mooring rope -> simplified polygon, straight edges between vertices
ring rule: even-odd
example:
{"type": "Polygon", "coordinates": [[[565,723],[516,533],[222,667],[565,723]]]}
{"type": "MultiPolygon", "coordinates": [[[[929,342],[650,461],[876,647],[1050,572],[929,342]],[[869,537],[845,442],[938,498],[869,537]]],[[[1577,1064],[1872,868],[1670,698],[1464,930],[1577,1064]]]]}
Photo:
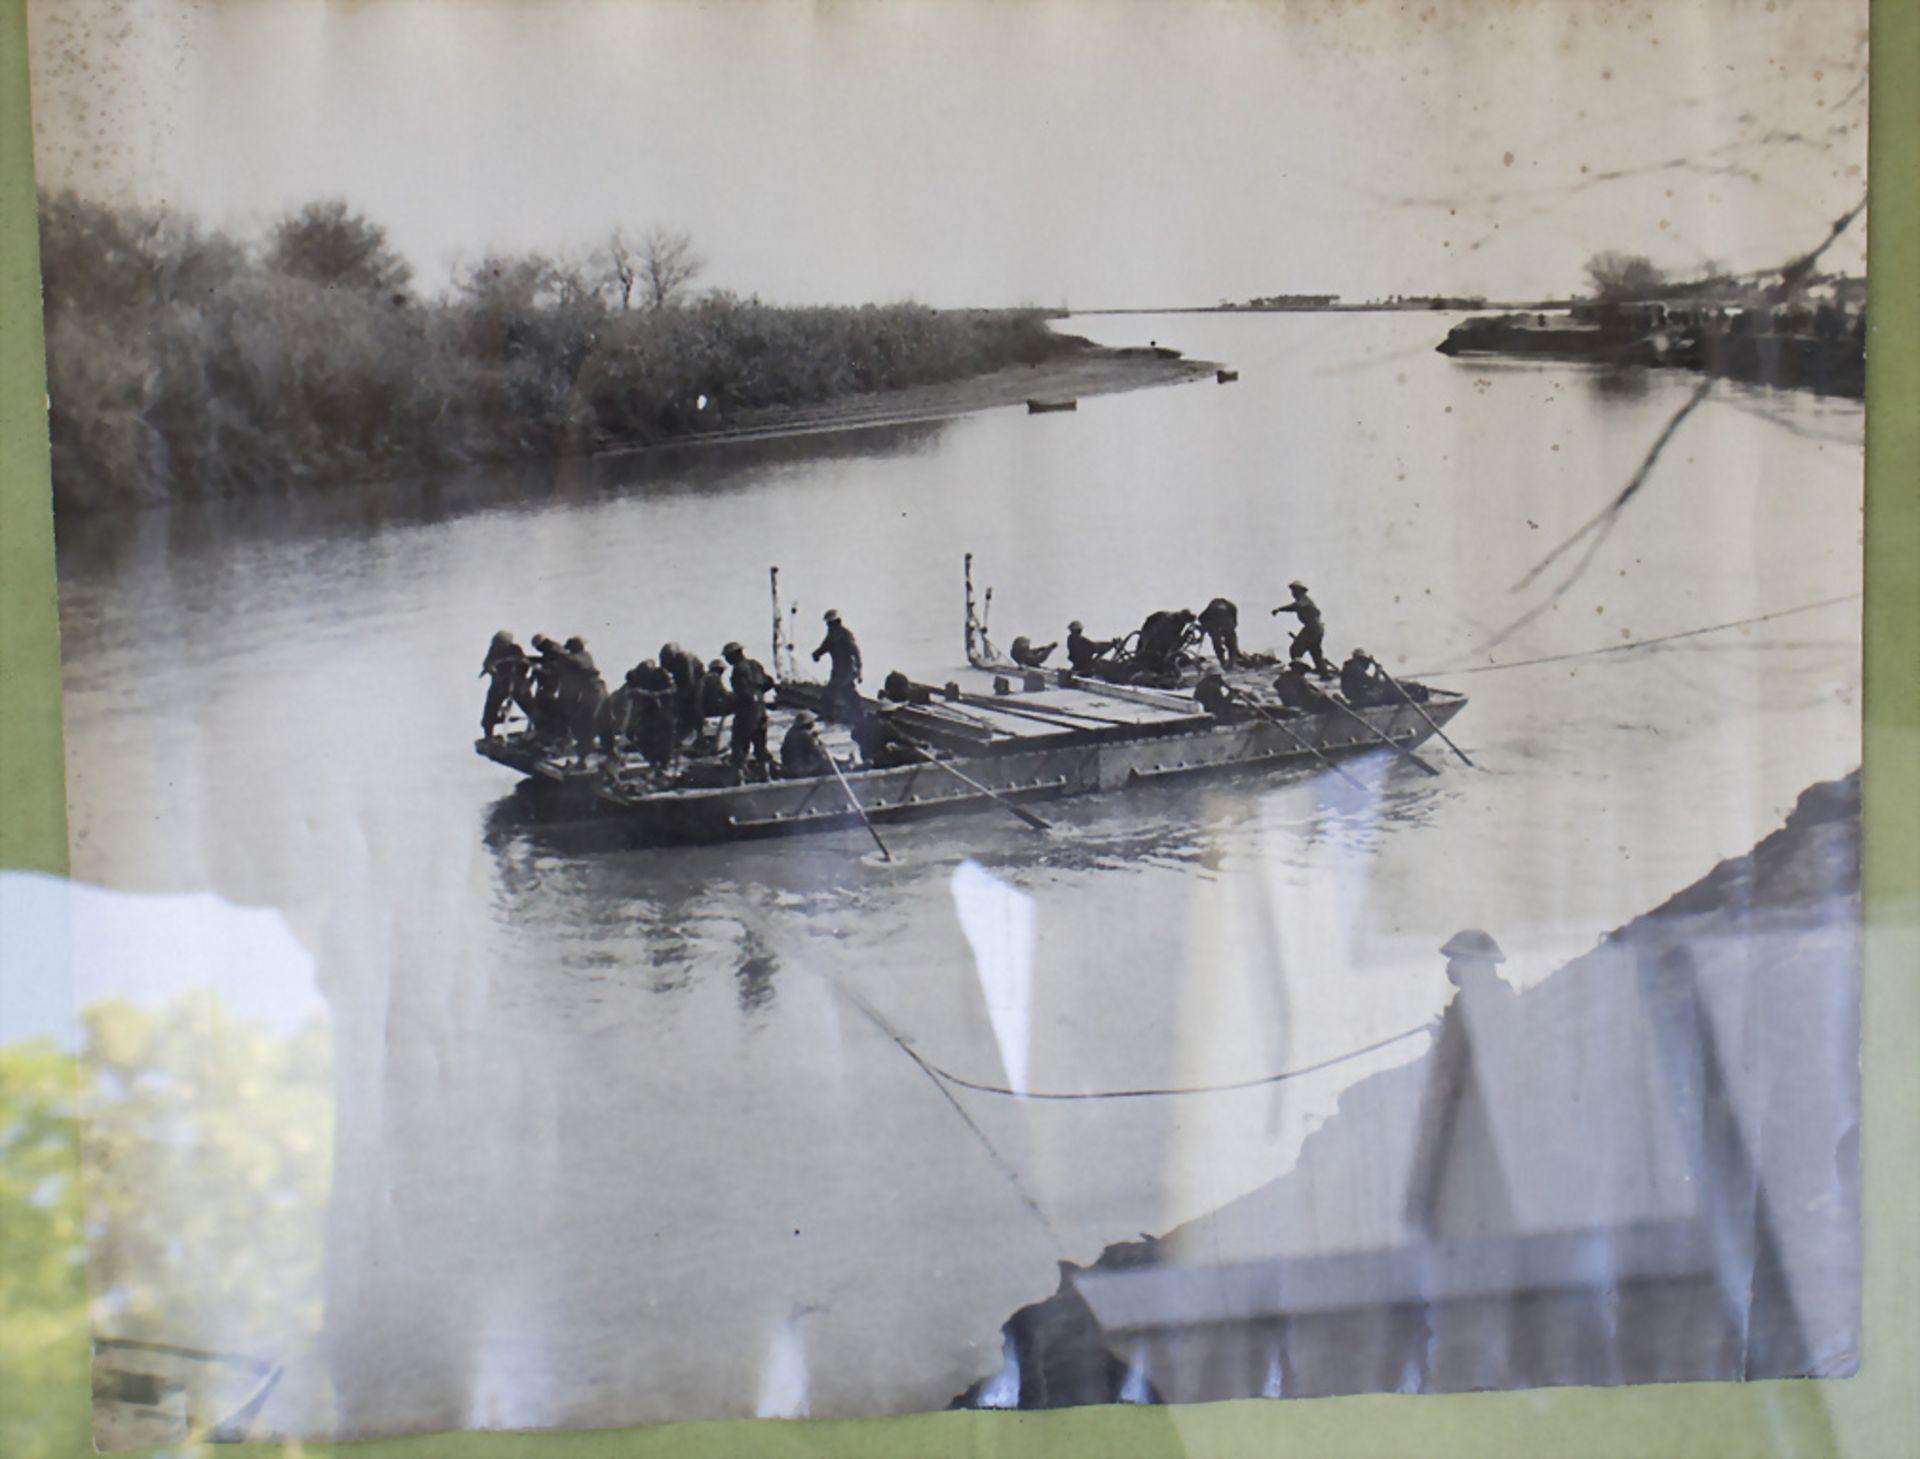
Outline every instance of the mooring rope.
{"type": "Polygon", "coordinates": [[[912,1042],[866,1001],[830,973],[820,973],[828,987],[854,1007],[867,1019],[914,1064],[956,1113],[995,1166],[999,1169],[1021,1201],[1053,1239],[1059,1241],[1059,1234],[1011,1161],[1007,1159],[944,1083],[940,1072],[912,1048],[912,1042]]]}
{"type": "Polygon", "coordinates": [[[1515,661],[1418,671],[1411,677],[1423,678],[1443,676],[1450,677],[1543,665],[1608,654],[1623,652],[1758,624],[1859,600],[1863,594],[1857,592],[1747,618],[1644,639],[1637,639],[1590,649],[1515,661]]]}
{"type": "Polygon", "coordinates": [[[1093,1101],[1186,1096],[1239,1091],[1280,1083],[1350,1062],[1430,1030],[1431,1024],[1422,1024],[1371,1044],[1313,1064],[1231,1083],[1194,1086],[1088,1091],[1029,1091],[974,1081],[955,1074],[909,1050],[909,1054],[925,1071],[952,1085],[980,1093],[1040,1101],[1093,1101]]]}

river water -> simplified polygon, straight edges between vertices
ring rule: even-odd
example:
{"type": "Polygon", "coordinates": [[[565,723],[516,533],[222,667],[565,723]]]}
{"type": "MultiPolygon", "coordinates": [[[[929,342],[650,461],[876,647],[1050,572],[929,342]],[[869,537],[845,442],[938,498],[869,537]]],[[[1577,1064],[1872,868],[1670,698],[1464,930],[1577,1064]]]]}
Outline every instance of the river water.
{"type": "MultiPolygon", "coordinates": [[[[961,553],[974,551],[996,638],[1122,633],[1154,608],[1236,599],[1251,648],[1284,643],[1267,612],[1301,576],[1328,615],[1330,649],[1365,644],[1391,668],[1418,673],[1580,652],[1799,607],[1859,591],[1862,415],[1858,405],[1719,385],[1556,606],[1488,648],[1556,579],[1516,594],[1515,581],[1618,492],[1696,380],[1439,357],[1445,315],[1316,315],[1081,318],[1069,326],[1115,344],[1167,340],[1242,377],[1084,400],[1073,415],[1001,410],[937,425],[547,466],[310,501],[164,510],[65,530],[59,557],[75,877],[125,891],[201,891],[281,914],[311,961],[260,967],[255,986],[321,1013],[332,1033],[331,1197],[311,1219],[314,1331],[283,1334],[290,1370],[270,1415],[281,1428],[354,1434],[473,1425],[585,1425],[761,1413],[859,1414],[938,1407],[999,1364],[1001,1321],[1110,1243],[1184,1222],[1276,1177],[1352,1080],[1425,1051],[1418,1036],[1285,1085],[1189,1098],[1034,1104],[940,1087],[904,1050],[977,1082],[1084,1091],[1233,1082],[1333,1057],[1425,1023],[1445,1001],[1440,942],[1467,925],[1494,932],[1524,985],[1770,831],[1802,788],[1858,763],[1858,602],[1640,650],[1435,680],[1474,696],[1453,727],[1477,772],[1430,750],[1441,776],[1363,764],[1367,795],[1316,776],[1221,783],[1062,806],[1051,837],[992,814],[889,830],[890,864],[858,832],[726,848],[572,856],[519,825],[506,773],[471,754],[489,634],[581,633],[610,673],[675,638],[709,657],[735,636],[766,657],[769,564],[780,564],[805,642],[833,606],[859,634],[870,670],[931,678],[961,658],[961,553]]],[[[238,1342],[240,1292],[232,1331],[201,1315],[180,1342],[238,1342]]]]}

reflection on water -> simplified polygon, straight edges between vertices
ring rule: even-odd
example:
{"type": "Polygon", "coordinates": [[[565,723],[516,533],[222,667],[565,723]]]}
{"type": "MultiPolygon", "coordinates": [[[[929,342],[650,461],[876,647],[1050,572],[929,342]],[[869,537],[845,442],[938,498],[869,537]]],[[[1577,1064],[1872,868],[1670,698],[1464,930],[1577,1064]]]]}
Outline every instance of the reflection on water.
{"type": "Polygon", "coordinates": [[[1646,398],[1652,389],[1648,369],[1632,367],[1600,367],[1592,370],[1588,376],[1589,384],[1597,396],[1605,400],[1622,401],[1636,401],[1646,398]]]}
{"type": "MultiPolygon", "coordinates": [[[[1350,1082],[1401,1052],[1177,1109],[1151,1100],[1040,1107],[957,1094],[966,1121],[861,1004],[931,1063],[1001,1085],[1013,1044],[1035,1090],[1221,1085],[1349,1054],[1425,1020],[1447,996],[1433,950],[1464,925],[1497,928],[1516,982],[1532,981],[1775,825],[1800,789],[1857,761],[1857,610],[1843,607],[1663,649],[1462,678],[1473,701],[1451,728],[1483,769],[1416,776],[1382,758],[1356,764],[1364,793],[1320,773],[1240,777],[1053,804],[1047,837],[993,812],[889,827],[890,864],[856,831],[728,846],[584,853],[529,817],[500,769],[471,754],[479,653],[494,628],[584,634],[603,666],[629,662],[670,637],[709,657],[730,637],[763,649],[771,563],[809,628],[835,606],[859,635],[869,667],[932,677],[960,656],[959,554],[970,547],[996,592],[995,635],[1122,632],[1154,607],[1237,600],[1249,649],[1278,646],[1268,613],[1292,575],[1310,581],[1337,651],[1365,643],[1393,667],[1485,664],[1484,640],[1523,606],[1510,584],[1617,493],[1692,382],[1654,373],[1638,398],[1589,389],[1572,366],[1481,367],[1431,355],[1443,318],[1265,315],[1092,321],[1242,367],[1242,381],[1088,399],[1070,416],[999,411],[946,425],[713,447],[62,526],[60,568],[75,871],[121,888],[214,890],[239,905],[275,908],[312,956],[332,1027],[322,1364],[343,1435],[474,1423],[603,1424],[792,1407],[796,1372],[815,1416],[936,1407],[999,1366],[1006,1315],[1055,1289],[1058,1264],[1213,1211],[1280,1175],[1350,1082]],[[1029,906],[1024,1041],[1004,1041],[952,889],[970,861],[1029,906]]],[[[1766,402],[1799,430],[1709,401],[1566,599],[1499,652],[1514,659],[1571,654],[1830,598],[1858,586],[1859,468],[1858,411],[1784,398],[1766,402]]]]}
{"type": "Polygon", "coordinates": [[[667,497],[727,490],[745,473],[775,472],[803,479],[819,463],[863,459],[884,460],[933,452],[951,422],[934,420],[870,427],[851,432],[685,442],[599,456],[512,462],[455,475],[342,483],[286,496],[252,495],[187,503],[171,510],[121,514],[80,514],[61,520],[59,546],[68,556],[94,565],[156,551],[176,559],[210,549],[226,552],[247,540],[312,541],[390,529],[443,524],[480,512],[532,513],[593,503],[607,497],[667,497]]]}

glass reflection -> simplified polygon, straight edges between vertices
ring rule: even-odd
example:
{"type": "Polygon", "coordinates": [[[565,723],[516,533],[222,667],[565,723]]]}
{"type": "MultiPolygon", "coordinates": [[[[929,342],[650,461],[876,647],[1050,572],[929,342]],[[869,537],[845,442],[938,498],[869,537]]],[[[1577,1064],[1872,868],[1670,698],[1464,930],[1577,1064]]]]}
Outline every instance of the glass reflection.
{"type": "Polygon", "coordinates": [[[1174,1403],[1239,1397],[1848,1375],[1859,1363],[1858,964],[1860,945],[1858,776],[1809,789],[1782,829],[1550,976],[1516,982],[1494,937],[1466,929],[1441,949],[1452,994],[1419,1061],[1356,1082],[1287,1175],[1161,1237],[1112,1246],[1091,1266],[1066,1265],[1055,1296],[1010,1318],[1001,1372],[961,1394],[960,1406],[1034,1406],[1123,1401],[1147,1391],[1174,1403]],[[1774,1082],[1779,1060],[1795,1064],[1793,1098],[1782,1101],[1774,1082]]]}

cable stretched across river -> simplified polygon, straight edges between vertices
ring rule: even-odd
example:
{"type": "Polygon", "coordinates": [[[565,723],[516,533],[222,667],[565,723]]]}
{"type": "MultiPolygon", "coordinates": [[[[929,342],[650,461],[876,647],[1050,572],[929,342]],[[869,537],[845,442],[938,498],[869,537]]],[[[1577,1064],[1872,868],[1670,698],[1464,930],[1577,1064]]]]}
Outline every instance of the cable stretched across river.
{"type": "Polygon", "coordinates": [[[1240,1091],[1280,1083],[1350,1062],[1430,1030],[1433,1025],[1424,1023],[1378,1041],[1313,1064],[1240,1081],[1212,1085],[1089,1091],[1031,1091],[973,1081],[955,1074],[910,1051],[911,1057],[927,1072],[953,1086],[981,1093],[1037,1101],[1096,1101],[1187,1096],[1240,1091]]]}
{"type": "Polygon", "coordinates": [[[1859,600],[1863,594],[1856,592],[1751,617],[1659,636],[1564,653],[1514,661],[1431,670],[1416,671],[1416,678],[1450,677],[1535,666],[1633,650],[1753,625],[1859,600]]]}

